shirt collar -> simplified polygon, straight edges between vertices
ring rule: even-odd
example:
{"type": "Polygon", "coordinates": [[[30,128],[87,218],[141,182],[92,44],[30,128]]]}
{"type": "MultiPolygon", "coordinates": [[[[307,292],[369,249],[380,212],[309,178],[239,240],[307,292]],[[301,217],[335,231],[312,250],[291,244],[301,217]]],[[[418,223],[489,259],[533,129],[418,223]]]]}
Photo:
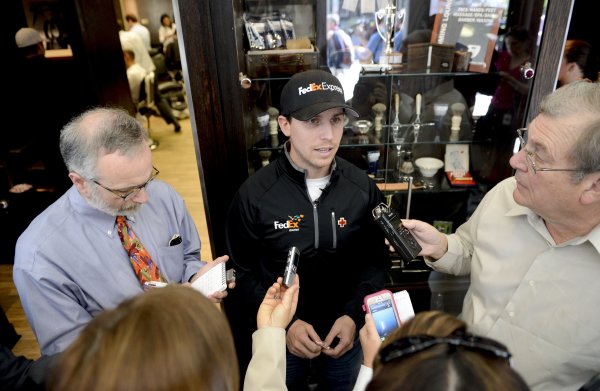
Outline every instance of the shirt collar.
{"type": "MultiPolygon", "coordinates": [[[[66,192],[70,202],[73,206],[74,210],[79,214],[91,225],[106,233],[111,237],[116,232],[115,228],[116,224],[116,216],[111,215],[92,207],[78,191],[74,185],[66,192]]],[[[126,216],[127,220],[135,222],[135,218],[132,216],[126,216]]]]}
{"type": "MultiPolygon", "coordinates": [[[[513,207],[506,212],[505,216],[511,217],[526,216],[528,223],[545,238],[549,241],[549,242],[555,244],[545,224],[544,220],[530,209],[515,203],[513,207]]],[[[594,247],[599,254],[600,252],[600,226],[597,226],[588,233],[588,234],[574,238],[560,245],[577,245],[589,241],[594,247]]]]}
{"type": "MultiPolygon", "coordinates": [[[[291,146],[290,142],[291,141],[287,140],[284,145],[284,149],[285,155],[287,160],[291,166],[293,168],[297,171],[303,174],[304,177],[306,177],[306,170],[298,166],[293,162],[289,153],[291,146]]],[[[331,176],[331,174],[336,168],[337,166],[336,159],[335,156],[332,162],[331,169],[328,175],[331,176]]]]}

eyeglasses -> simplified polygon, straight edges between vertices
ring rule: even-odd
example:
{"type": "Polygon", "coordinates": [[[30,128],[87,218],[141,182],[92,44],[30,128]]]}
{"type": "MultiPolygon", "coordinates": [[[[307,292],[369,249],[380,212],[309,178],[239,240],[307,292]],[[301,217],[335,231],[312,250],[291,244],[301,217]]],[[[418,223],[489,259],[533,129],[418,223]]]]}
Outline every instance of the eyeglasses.
{"type": "Polygon", "coordinates": [[[583,170],[575,169],[562,169],[548,168],[538,167],[535,162],[535,154],[525,149],[527,143],[528,137],[528,128],[520,128],[516,130],[521,143],[521,147],[524,151],[526,155],[526,159],[528,163],[534,174],[535,174],[539,171],[563,171],[580,172],[583,170]]]}
{"type": "Polygon", "coordinates": [[[396,359],[418,353],[429,348],[437,345],[444,344],[463,347],[472,350],[481,351],[503,359],[509,360],[511,356],[506,347],[497,341],[483,337],[476,336],[466,333],[461,333],[445,337],[435,337],[427,335],[409,336],[395,341],[383,348],[380,354],[380,361],[384,364],[396,359]]]}
{"type": "Polygon", "coordinates": [[[111,189],[103,185],[95,180],[91,180],[96,184],[106,190],[125,201],[132,199],[136,195],[143,189],[153,180],[158,176],[159,170],[152,166],[153,170],[151,175],[149,179],[143,184],[138,186],[133,187],[130,191],[123,191],[111,189]]]}

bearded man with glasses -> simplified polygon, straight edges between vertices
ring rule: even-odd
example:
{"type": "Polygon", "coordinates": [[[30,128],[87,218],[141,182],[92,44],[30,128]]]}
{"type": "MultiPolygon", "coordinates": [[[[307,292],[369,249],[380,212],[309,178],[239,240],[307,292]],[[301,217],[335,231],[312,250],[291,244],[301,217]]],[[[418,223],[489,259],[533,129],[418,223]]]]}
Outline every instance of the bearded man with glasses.
{"type": "Polygon", "coordinates": [[[496,185],[484,198],[470,219],[450,235],[444,235],[428,224],[417,220],[404,220],[403,225],[411,231],[423,248],[421,254],[434,270],[456,275],[470,275],[470,286],[464,300],[461,317],[475,333],[500,341],[513,353],[513,365],[533,390],[575,390],[600,371],[600,224],[600,84],[581,81],[561,87],[543,100],[540,113],[526,128],[518,130],[523,148],[509,160],[516,174],[496,185]]]}
{"type": "MultiPolygon", "coordinates": [[[[114,308],[124,300],[141,293],[149,286],[165,283],[190,283],[218,263],[227,262],[228,256],[219,257],[208,266],[200,260],[200,237],[182,198],[170,185],[156,179],[160,171],[152,166],[152,156],[146,130],[124,110],[109,108],[95,108],[75,117],[61,130],[60,149],[73,185],[65,194],[36,218],[18,240],[16,248],[13,276],[23,307],[44,355],[59,353],[69,346],[90,320],[104,310],[114,308]]],[[[228,294],[224,291],[212,294],[209,298],[218,303],[228,294]]]]}

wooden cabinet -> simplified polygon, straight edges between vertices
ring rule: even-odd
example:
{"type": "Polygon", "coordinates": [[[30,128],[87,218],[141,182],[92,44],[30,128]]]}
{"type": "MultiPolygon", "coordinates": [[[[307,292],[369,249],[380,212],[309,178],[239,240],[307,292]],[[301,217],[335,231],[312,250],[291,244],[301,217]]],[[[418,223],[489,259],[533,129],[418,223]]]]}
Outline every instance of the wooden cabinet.
{"type": "MultiPolygon", "coordinates": [[[[244,31],[244,12],[265,13],[298,6],[305,21],[310,20],[314,25],[307,35],[319,52],[319,67],[327,68],[327,13],[337,13],[342,21],[358,20],[358,14],[342,10],[342,1],[261,1],[179,0],[174,2],[176,22],[178,26],[183,67],[202,183],[210,237],[214,255],[226,253],[224,222],[229,203],[242,182],[261,166],[261,159],[274,157],[279,151],[259,129],[256,118],[278,104],[280,90],[289,77],[284,75],[251,77],[251,89],[241,87],[240,76],[248,73],[247,53],[250,49],[244,31]]],[[[472,104],[472,97],[479,86],[499,77],[497,73],[458,73],[394,72],[382,74],[361,72],[352,89],[358,91],[356,84],[367,85],[367,94],[380,87],[383,97],[380,102],[386,106],[382,129],[377,133],[372,129],[366,136],[354,134],[352,124],[348,125],[339,154],[368,169],[367,151],[380,151],[380,159],[374,177],[382,183],[399,182],[398,172],[399,142],[392,137],[391,126],[394,119],[394,95],[399,93],[414,99],[418,93],[425,95],[446,82],[466,98],[468,110],[472,104]]],[[[526,26],[533,37],[531,59],[536,75],[531,81],[518,122],[523,125],[535,116],[542,97],[554,89],[571,8],[572,1],[522,1],[511,1],[502,21],[506,26],[526,26]]],[[[422,131],[416,143],[410,141],[413,158],[432,156],[443,159],[443,151],[449,142],[449,128],[432,125],[422,131]]],[[[450,187],[440,171],[433,187],[413,192],[413,196],[436,200],[461,199],[460,194],[463,189],[450,187]]],[[[419,0],[398,0],[397,4],[407,9],[406,34],[419,28],[418,18],[427,19],[430,15],[419,0]]],[[[473,144],[474,119],[462,123],[458,144],[473,144]]],[[[388,193],[402,206],[406,193],[393,191],[388,193]]],[[[364,119],[374,122],[372,107],[370,103],[364,112],[364,119]]],[[[354,103],[372,102],[353,93],[354,103]]],[[[461,209],[457,214],[456,225],[463,219],[461,209]]]]}

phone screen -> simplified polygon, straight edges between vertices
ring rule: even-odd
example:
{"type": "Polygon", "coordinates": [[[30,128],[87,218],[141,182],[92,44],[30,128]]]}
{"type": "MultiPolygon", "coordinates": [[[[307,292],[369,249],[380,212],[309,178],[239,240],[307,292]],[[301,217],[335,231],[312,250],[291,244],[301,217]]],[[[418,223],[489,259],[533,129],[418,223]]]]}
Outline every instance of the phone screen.
{"type": "Polygon", "coordinates": [[[399,327],[391,299],[391,298],[369,304],[369,308],[376,326],[378,333],[382,339],[387,336],[390,332],[399,327]]]}

